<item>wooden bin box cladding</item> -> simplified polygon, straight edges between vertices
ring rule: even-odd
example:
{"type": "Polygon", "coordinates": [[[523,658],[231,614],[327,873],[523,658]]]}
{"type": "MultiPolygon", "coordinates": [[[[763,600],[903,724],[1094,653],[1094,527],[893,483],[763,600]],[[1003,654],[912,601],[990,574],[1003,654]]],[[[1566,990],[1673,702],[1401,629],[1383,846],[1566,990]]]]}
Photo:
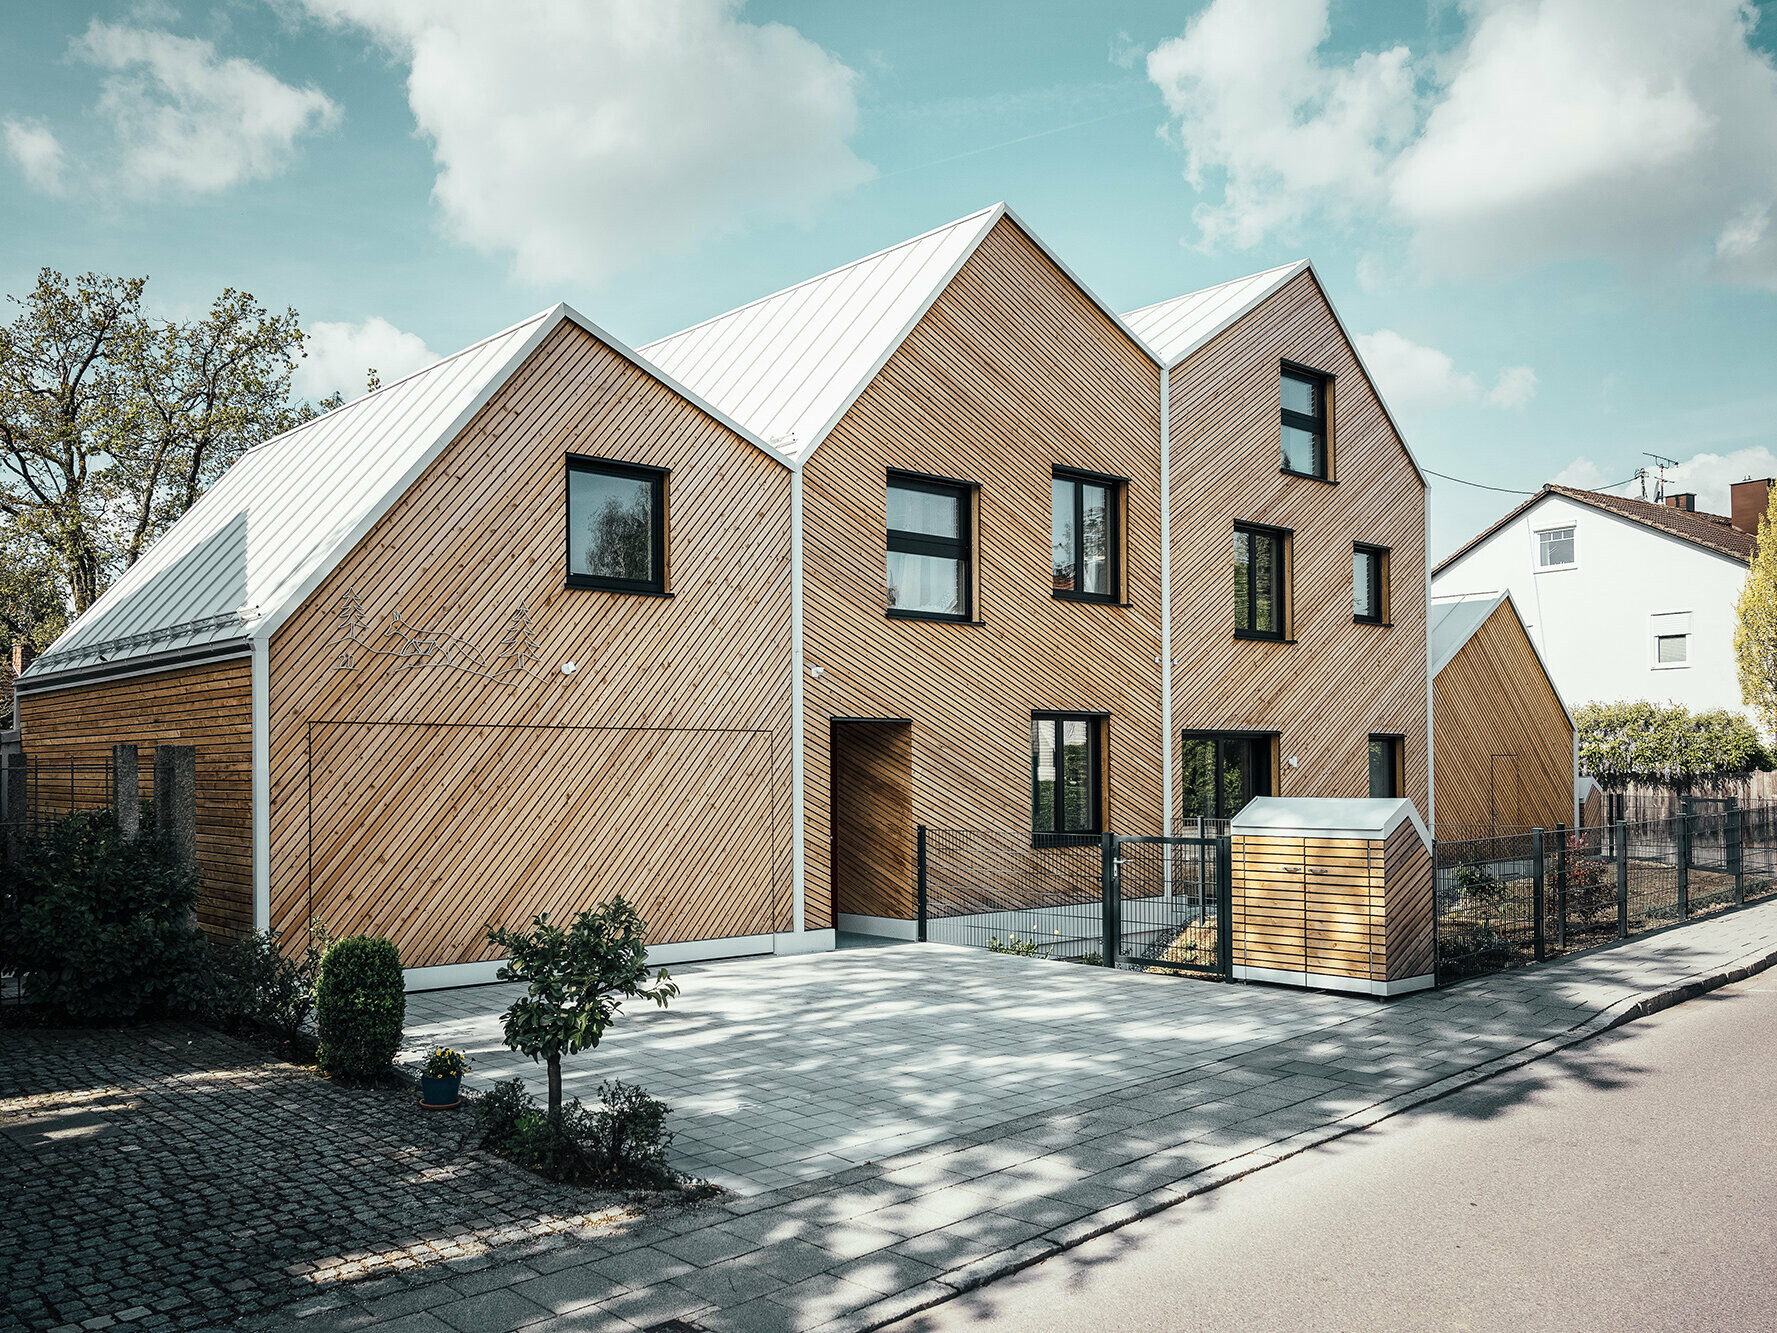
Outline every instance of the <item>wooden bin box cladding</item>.
{"type": "Polygon", "coordinates": [[[1232,843],[1232,958],[1235,978],[1382,995],[1397,994],[1431,986],[1435,948],[1432,865],[1429,844],[1410,804],[1403,800],[1333,800],[1259,798],[1234,821],[1232,843]]]}

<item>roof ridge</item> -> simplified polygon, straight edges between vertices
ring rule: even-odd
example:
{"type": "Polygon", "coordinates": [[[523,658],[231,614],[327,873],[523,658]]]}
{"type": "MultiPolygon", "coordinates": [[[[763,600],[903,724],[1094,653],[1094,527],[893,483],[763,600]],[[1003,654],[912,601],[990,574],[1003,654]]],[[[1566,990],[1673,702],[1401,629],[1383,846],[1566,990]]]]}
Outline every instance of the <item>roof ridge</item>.
{"type": "Polygon", "coordinates": [[[798,290],[826,280],[846,271],[914,245],[940,233],[947,232],[969,222],[1005,210],[1006,204],[1000,201],[882,248],[876,251],[771,292],[640,345],[635,350],[645,354],[648,350],[792,293],[798,290]]]}
{"type": "Polygon", "coordinates": [[[1123,312],[1123,318],[1132,317],[1171,303],[1183,300],[1228,286],[1292,269],[1297,269],[1308,266],[1311,261],[1305,257],[1271,267],[1210,284],[1204,287],[1181,293],[1123,312]]]}

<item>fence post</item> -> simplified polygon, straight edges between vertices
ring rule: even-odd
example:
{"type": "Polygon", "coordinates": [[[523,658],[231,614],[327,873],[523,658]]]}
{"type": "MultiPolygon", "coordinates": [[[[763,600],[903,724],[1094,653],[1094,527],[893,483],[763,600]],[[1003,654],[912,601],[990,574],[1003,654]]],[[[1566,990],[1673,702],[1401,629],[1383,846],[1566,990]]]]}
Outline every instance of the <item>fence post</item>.
{"type": "Polygon", "coordinates": [[[196,867],[196,822],[195,811],[196,783],[195,748],[187,746],[157,746],[155,751],[154,806],[156,830],[180,865],[190,869],[196,867]]]}
{"type": "Polygon", "coordinates": [[[1731,818],[1728,823],[1730,843],[1728,849],[1728,867],[1733,876],[1735,905],[1741,905],[1745,902],[1744,881],[1744,855],[1745,809],[1742,805],[1730,809],[1731,818]]]}
{"type": "Polygon", "coordinates": [[[1564,952],[1566,946],[1566,932],[1568,867],[1567,863],[1568,849],[1567,826],[1559,822],[1556,826],[1557,843],[1555,888],[1556,906],[1556,948],[1564,952]]]}
{"type": "Polygon", "coordinates": [[[138,834],[140,823],[140,807],[138,750],[134,744],[117,744],[112,748],[112,798],[113,814],[120,836],[126,841],[133,841],[138,834]]]}
{"type": "Polygon", "coordinates": [[[1120,890],[1117,867],[1117,835],[1108,831],[1101,835],[1101,885],[1103,909],[1101,965],[1115,969],[1121,942],[1120,913],[1120,890]]]}
{"type": "Polygon", "coordinates": [[[1628,838],[1626,821],[1620,819],[1615,826],[1615,848],[1617,891],[1617,933],[1619,940],[1628,937],[1628,838]]]}
{"type": "Polygon", "coordinates": [[[1231,978],[1233,946],[1232,929],[1232,898],[1231,835],[1224,834],[1216,838],[1217,929],[1217,961],[1222,977],[1231,978]]]}
{"type": "Polygon", "coordinates": [[[916,941],[928,942],[927,827],[922,824],[917,826],[916,835],[916,908],[917,912],[916,941]]]}
{"type": "Polygon", "coordinates": [[[1545,863],[1544,830],[1538,827],[1532,829],[1533,887],[1532,901],[1533,923],[1533,961],[1542,962],[1546,955],[1546,944],[1544,915],[1545,895],[1545,863]]]}
{"type": "Polygon", "coordinates": [[[17,843],[22,840],[29,808],[28,793],[28,771],[24,754],[20,751],[4,756],[4,767],[0,769],[0,815],[5,823],[0,828],[0,860],[11,861],[17,843]]]}
{"type": "Polygon", "coordinates": [[[1677,865],[1677,912],[1679,921],[1689,920],[1689,875],[1692,857],[1692,845],[1691,828],[1693,817],[1688,809],[1679,816],[1675,850],[1677,865]]]}

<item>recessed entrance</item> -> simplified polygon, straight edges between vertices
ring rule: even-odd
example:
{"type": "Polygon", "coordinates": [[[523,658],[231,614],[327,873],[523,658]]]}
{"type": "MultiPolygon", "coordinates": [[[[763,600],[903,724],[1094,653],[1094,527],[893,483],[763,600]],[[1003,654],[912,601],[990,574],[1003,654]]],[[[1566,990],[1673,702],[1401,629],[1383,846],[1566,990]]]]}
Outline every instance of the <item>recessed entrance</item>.
{"type": "Polygon", "coordinates": [[[904,719],[845,719],[831,722],[831,889],[834,920],[838,930],[912,939],[915,931],[914,834],[911,791],[911,721],[904,719]]]}

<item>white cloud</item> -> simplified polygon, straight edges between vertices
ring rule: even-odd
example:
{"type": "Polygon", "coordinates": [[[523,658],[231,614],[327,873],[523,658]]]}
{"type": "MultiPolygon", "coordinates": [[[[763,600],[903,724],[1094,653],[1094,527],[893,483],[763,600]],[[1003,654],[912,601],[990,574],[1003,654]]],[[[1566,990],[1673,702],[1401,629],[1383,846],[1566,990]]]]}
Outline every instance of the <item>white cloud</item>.
{"type": "MultiPolygon", "coordinates": [[[[1777,455],[1765,446],[1750,446],[1724,453],[1702,452],[1665,469],[1665,494],[1670,495],[1691,492],[1697,495],[1696,509],[1725,516],[1730,512],[1731,484],[1745,480],[1777,477],[1777,455]]],[[[1643,485],[1639,479],[1623,482],[1621,470],[1611,475],[1588,457],[1577,458],[1552,479],[1557,484],[1641,498],[1643,485]]],[[[1645,496],[1652,501],[1656,493],[1657,469],[1649,462],[1645,496]]]]}
{"type": "MultiPolygon", "coordinates": [[[[1581,456],[1571,462],[1551,479],[1554,484],[1589,490],[1606,490],[1613,489],[1607,483],[1611,481],[1603,470],[1588,457],[1581,456]]],[[[1624,487],[1619,485],[1614,488],[1618,492],[1624,491],[1624,487]]]]}
{"type": "Polygon", "coordinates": [[[1399,46],[1336,64],[1325,59],[1327,0],[1215,0],[1182,34],[1153,51],[1148,72],[1166,98],[1174,132],[1186,150],[1186,177],[1201,189],[1221,179],[1220,203],[1200,205],[1196,214],[1203,241],[1250,245],[1316,211],[1338,216],[1358,207],[1409,228],[1421,264],[1442,271],[1512,268],[1569,256],[1711,263],[1733,280],[1777,289],[1777,238],[1765,224],[1777,199],[1777,66],[1749,40],[1759,11],[1734,0],[1463,0],[1467,38],[1448,59],[1421,62],[1417,89],[1409,54],[1399,46]]]}
{"type": "Polygon", "coordinates": [[[239,57],[220,58],[211,42],[156,30],[94,20],[70,48],[72,56],[105,71],[96,111],[113,132],[120,159],[116,175],[126,191],[143,196],[168,190],[196,194],[215,194],[246,180],[269,178],[285,168],[300,137],[330,128],[339,121],[339,108],[319,89],[288,85],[258,64],[239,57]]]}
{"type": "Polygon", "coordinates": [[[1506,409],[1522,408],[1534,394],[1537,380],[1534,370],[1524,365],[1502,369],[1492,389],[1483,393],[1476,375],[1458,370],[1452,358],[1441,350],[1415,342],[1392,330],[1383,329],[1370,334],[1357,334],[1355,342],[1381,393],[1396,410],[1409,413],[1481,402],[1506,409]]]}
{"type": "Polygon", "coordinates": [[[22,121],[9,118],[0,123],[0,133],[3,137],[7,153],[17,166],[31,188],[41,193],[53,195],[62,193],[65,158],[62,146],[53,131],[41,120],[22,121]]]}
{"type": "Polygon", "coordinates": [[[737,0],[616,0],[591,6],[574,0],[542,0],[522,6],[441,5],[413,0],[302,0],[310,12],[329,23],[362,29],[408,64],[408,102],[438,164],[434,196],[455,236],[486,252],[510,252],[519,276],[540,283],[596,278],[737,226],[752,216],[801,217],[812,204],[868,178],[872,171],[848,146],[857,121],[856,72],[788,25],[743,21],[737,0]]]}
{"type": "Polygon", "coordinates": [[[1383,194],[1387,164],[1413,127],[1412,78],[1405,46],[1362,55],[1346,66],[1322,65],[1317,50],[1328,34],[1327,0],[1217,0],[1190,22],[1181,36],[1163,42],[1148,56],[1147,76],[1161,90],[1171,117],[1170,132],[1185,152],[1187,179],[1201,192],[1215,176],[1222,181],[1222,204],[1200,204],[1193,214],[1206,248],[1225,242],[1244,249],[1312,210],[1372,201],[1383,194]]]}
{"type": "Polygon", "coordinates": [[[293,385],[298,395],[315,402],[338,390],[349,400],[363,393],[367,369],[375,369],[385,385],[439,360],[418,335],[402,331],[378,315],[356,323],[318,321],[307,326],[306,354],[293,375],[293,385]]]}

